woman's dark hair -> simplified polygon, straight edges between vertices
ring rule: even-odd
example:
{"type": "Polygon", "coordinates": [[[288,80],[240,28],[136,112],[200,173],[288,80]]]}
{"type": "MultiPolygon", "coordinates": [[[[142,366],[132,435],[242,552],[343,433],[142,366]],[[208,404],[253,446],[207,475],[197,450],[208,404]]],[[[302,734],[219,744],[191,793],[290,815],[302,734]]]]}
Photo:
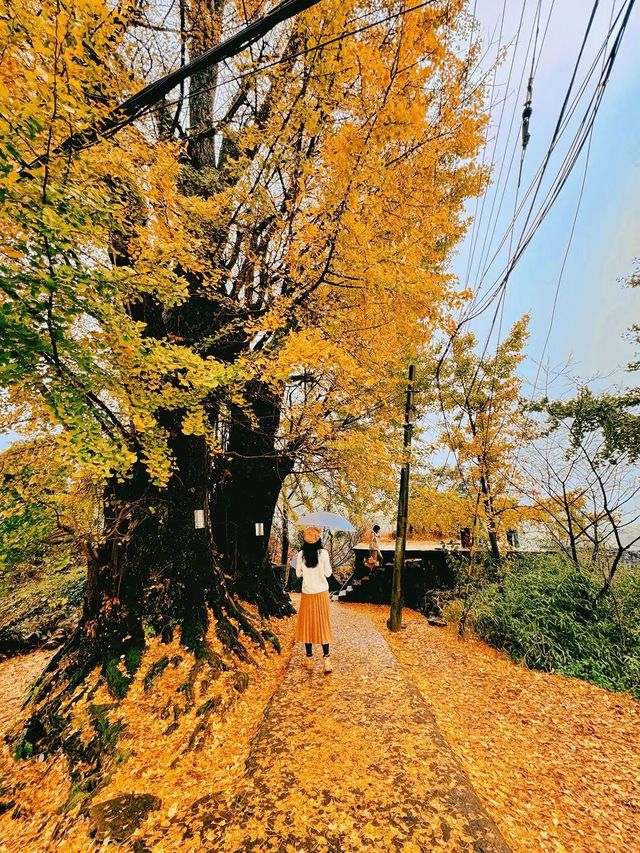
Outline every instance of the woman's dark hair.
{"type": "Polygon", "coordinates": [[[376,534],[377,533],[380,531],[380,526],[376,524],[376,525],[373,526],[373,530],[376,534]]]}
{"type": "Polygon", "coordinates": [[[303,541],[302,549],[305,565],[308,567],[314,567],[318,565],[318,554],[322,546],[321,540],[311,544],[303,541]]]}

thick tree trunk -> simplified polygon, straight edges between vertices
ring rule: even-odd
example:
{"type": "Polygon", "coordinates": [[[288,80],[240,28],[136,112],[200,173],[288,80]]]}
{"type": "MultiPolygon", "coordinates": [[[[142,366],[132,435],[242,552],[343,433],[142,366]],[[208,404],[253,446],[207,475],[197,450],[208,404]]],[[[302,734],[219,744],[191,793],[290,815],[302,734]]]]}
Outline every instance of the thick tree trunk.
{"type": "MultiPolygon", "coordinates": [[[[216,152],[212,137],[203,139],[198,139],[198,134],[213,128],[215,119],[215,104],[218,79],[218,66],[214,65],[193,75],[190,82],[190,92],[188,101],[190,129],[195,138],[189,141],[188,150],[192,164],[199,169],[216,166],[216,152]]],[[[222,20],[226,0],[180,0],[181,20],[186,20],[189,25],[189,36],[188,41],[189,57],[193,60],[220,40],[222,31],[222,20]]]]}
{"type": "Polygon", "coordinates": [[[124,695],[138,667],[144,644],[143,598],[148,585],[148,566],[161,521],[160,517],[149,513],[149,506],[156,503],[154,491],[142,466],[137,465],[130,478],[123,482],[113,479],[106,484],[104,496],[104,540],[97,546],[88,545],[88,575],[81,619],[72,637],[55,655],[35,685],[30,698],[32,712],[15,746],[17,757],[26,757],[37,751],[52,751],[62,746],[71,758],[70,769],[75,780],[96,774],[100,766],[100,749],[94,738],[90,741],[68,731],[73,703],[87,692],[81,686],[94,667],[99,666],[113,696],[118,699],[124,695]]]}
{"type": "Polygon", "coordinates": [[[282,587],[279,573],[273,569],[267,549],[275,509],[281,486],[281,479],[272,460],[251,460],[233,457],[227,464],[216,490],[216,497],[213,511],[216,548],[223,556],[224,563],[230,567],[234,581],[234,590],[241,598],[257,603],[263,615],[285,615],[292,612],[288,598],[282,587]],[[263,535],[256,535],[256,524],[263,524],[263,535]]]}
{"type": "MultiPolygon", "coordinates": [[[[196,656],[196,665],[207,660],[217,671],[228,666],[205,644],[209,615],[213,615],[218,636],[227,650],[245,659],[249,656],[241,640],[241,631],[260,644],[273,636],[256,630],[228,590],[222,565],[215,559],[210,527],[195,529],[194,511],[201,508],[209,519],[208,499],[213,481],[209,453],[204,437],[183,434],[181,427],[182,412],[165,412],[159,419],[170,436],[169,445],[176,467],[167,488],[161,489],[151,483],[143,464],[138,463],[131,477],[122,483],[114,478],[105,489],[103,542],[89,552],[87,586],[82,618],[71,640],[56,654],[34,688],[31,699],[33,711],[16,749],[19,756],[63,746],[73,757],[82,777],[100,768],[100,743],[85,744],[79,735],[69,736],[70,707],[88,688],[78,689],[92,669],[99,666],[114,698],[124,696],[139,666],[148,630],[168,641],[178,628],[182,644],[196,656]]],[[[251,471],[234,455],[231,485],[217,496],[226,505],[232,533],[223,548],[227,554],[237,549],[241,568],[237,587],[259,603],[263,612],[285,613],[290,604],[270,575],[270,564],[264,555],[281,481],[272,459],[251,471]],[[264,523],[264,537],[258,545],[253,527],[254,518],[264,523]]],[[[209,337],[216,329],[219,308],[200,292],[200,281],[194,280],[189,300],[168,310],[148,297],[129,307],[133,317],[146,324],[146,334],[160,340],[172,333],[189,345],[209,337]]],[[[225,0],[203,3],[180,0],[181,19],[189,22],[189,54],[192,59],[219,38],[225,0]]],[[[195,134],[211,129],[214,122],[216,70],[193,76],[192,89],[201,93],[189,99],[190,130],[195,134]]],[[[190,169],[203,175],[216,167],[216,145],[212,134],[189,146],[190,169]]],[[[112,258],[115,265],[129,265],[129,233],[113,234],[112,258]]],[[[232,445],[261,451],[261,441],[252,442],[252,430],[246,421],[237,436],[233,430],[232,445]]],[[[191,173],[187,177],[196,193],[206,195],[207,180],[201,188],[191,173]]]]}
{"type": "Polygon", "coordinates": [[[278,572],[273,569],[268,552],[268,545],[276,506],[284,479],[292,470],[292,460],[277,455],[276,437],[279,424],[281,397],[266,385],[255,382],[250,390],[251,414],[234,406],[224,458],[213,481],[211,513],[215,545],[234,580],[234,591],[241,597],[258,605],[262,614],[281,616],[292,614],[293,609],[278,572]],[[262,534],[256,526],[262,525],[262,534]]]}
{"type": "Polygon", "coordinates": [[[105,497],[105,535],[103,543],[91,552],[82,618],[71,640],[56,654],[34,688],[30,701],[33,712],[16,745],[19,757],[63,747],[71,759],[70,764],[74,777],[85,780],[100,773],[102,758],[101,738],[83,739],[79,733],[69,735],[68,727],[72,706],[89,688],[88,682],[78,691],[92,669],[99,666],[113,698],[123,698],[140,664],[145,642],[145,633],[151,630],[168,642],[178,628],[182,645],[194,655],[194,672],[207,662],[216,674],[229,666],[205,642],[210,612],[214,617],[217,635],[230,654],[247,660],[248,654],[240,636],[242,631],[261,646],[270,635],[258,632],[227,590],[221,566],[214,560],[210,529],[194,529],[194,509],[204,509],[207,516],[207,492],[210,480],[209,455],[204,438],[171,430],[176,470],[165,490],[151,484],[143,467],[138,465],[132,477],[123,483],[109,482],[105,497]]]}

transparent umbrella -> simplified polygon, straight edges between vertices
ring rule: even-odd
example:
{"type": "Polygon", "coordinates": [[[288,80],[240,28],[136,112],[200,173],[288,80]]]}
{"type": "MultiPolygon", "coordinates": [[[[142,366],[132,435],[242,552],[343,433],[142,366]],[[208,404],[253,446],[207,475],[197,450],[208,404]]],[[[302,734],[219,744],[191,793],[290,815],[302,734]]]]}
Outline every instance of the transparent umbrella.
{"type": "MultiPolygon", "coordinates": [[[[349,533],[356,533],[356,528],[345,518],[335,513],[324,511],[320,511],[307,514],[296,521],[295,525],[299,527],[308,527],[313,526],[330,531],[329,538],[329,549],[332,565],[334,562],[334,552],[332,531],[343,531],[349,533]]],[[[294,568],[297,556],[291,559],[291,564],[294,568]]]]}
{"type": "Polygon", "coordinates": [[[304,527],[315,526],[334,531],[340,531],[355,532],[356,528],[345,518],[335,513],[324,511],[310,513],[302,517],[295,522],[296,526],[304,527]]]}

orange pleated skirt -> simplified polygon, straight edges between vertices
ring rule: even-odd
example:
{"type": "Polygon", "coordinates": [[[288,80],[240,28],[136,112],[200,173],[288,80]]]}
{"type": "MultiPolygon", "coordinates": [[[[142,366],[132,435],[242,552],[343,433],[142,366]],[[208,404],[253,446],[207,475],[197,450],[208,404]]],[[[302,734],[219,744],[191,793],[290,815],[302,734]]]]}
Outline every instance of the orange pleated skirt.
{"type": "Polygon", "coordinates": [[[301,593],[301,598],[296,627],[295,640],[299,642],[318,644],[325,644],[333,641],[330,619],[329,606],[330,600],[328,590],[314,594],[301,593]]]}

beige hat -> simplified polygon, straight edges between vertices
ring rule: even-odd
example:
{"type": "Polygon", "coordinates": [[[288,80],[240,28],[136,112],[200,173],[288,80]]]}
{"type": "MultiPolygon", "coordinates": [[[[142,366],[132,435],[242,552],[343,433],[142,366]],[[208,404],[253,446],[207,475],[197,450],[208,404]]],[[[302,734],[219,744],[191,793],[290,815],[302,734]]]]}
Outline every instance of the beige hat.
{"type": "Polygon", "coordinates": [[[307,527],[304,532],[303,537],[305,542],[309,544],[315,544],[320,540],[321,536],[321,532],[320,528],[316,527],[307,527]]]}

